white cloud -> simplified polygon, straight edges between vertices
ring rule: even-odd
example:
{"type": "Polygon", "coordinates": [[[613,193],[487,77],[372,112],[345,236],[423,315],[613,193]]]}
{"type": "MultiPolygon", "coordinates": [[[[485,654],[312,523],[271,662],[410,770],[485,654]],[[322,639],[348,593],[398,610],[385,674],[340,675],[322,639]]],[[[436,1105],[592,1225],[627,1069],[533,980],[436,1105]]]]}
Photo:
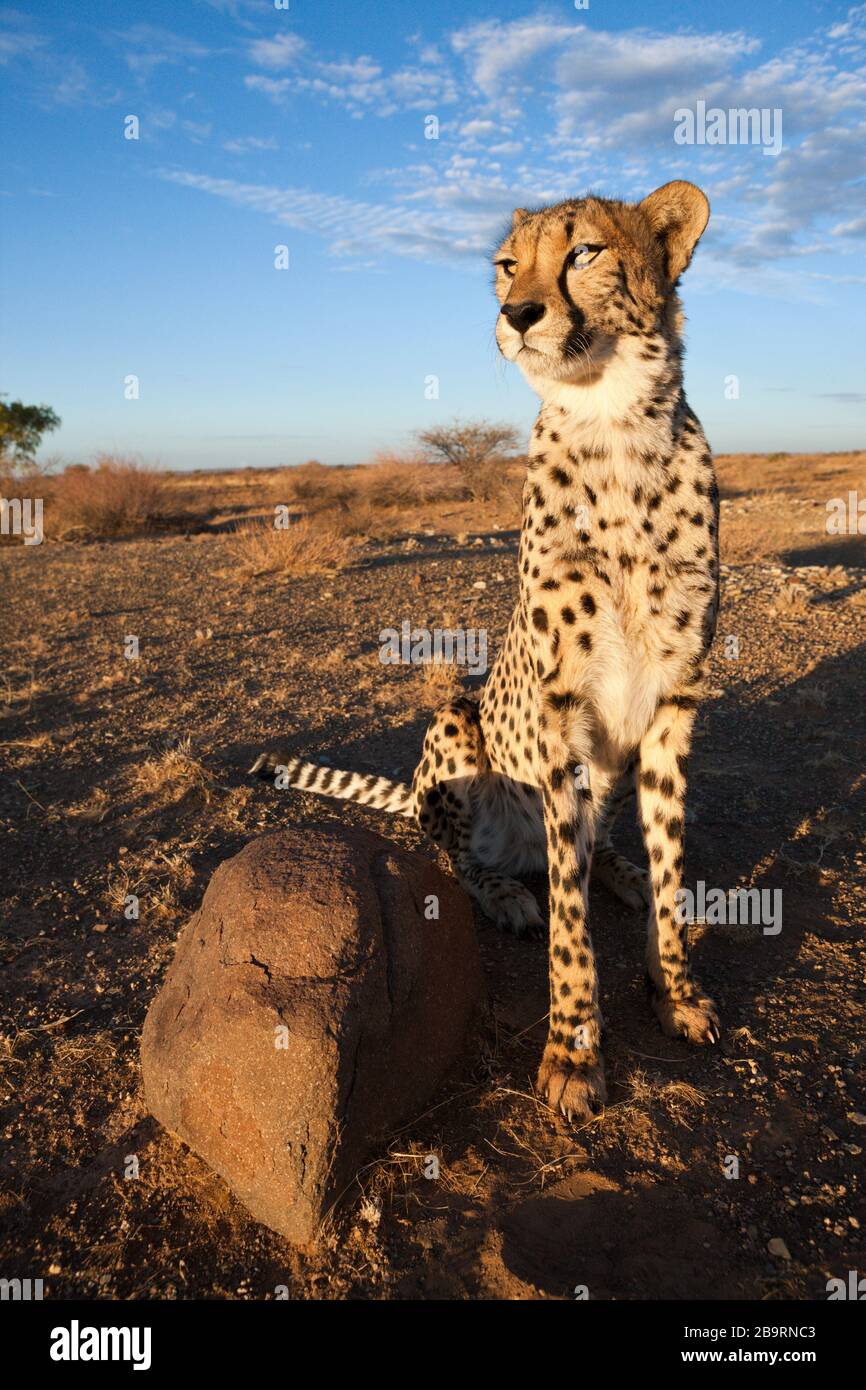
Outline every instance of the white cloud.
{"type": "Polygon", "coordinates": [[[507,78],[523,70],[532,60],[551,48],[568,42],[574,35],[574,27],[554,24],[546,20],[529,19],[504,24],[499,20],[484,21],[452,35],[452,46],[455,52],[464,57],[470,65],[472,80],[485,96],[496,99],[501,93],[502,87],[507,78]]]}
{"type": "Polygon", "coordinates": [[[40,35],[22,26],[29,22],[29,17],[13,10],[4,10],[0,15],[0,22],[10,26],[0,33],[0,65],[4,65],[12,59],[30,56],[45,46],[47,41],[40,35]]]}
{"type": "Polygon", "coordinates": [[[423,62],[418,66],[402,66],[389,73],[371,57],[363,54],[339,61],[328,61],[313,56],[301,40],[285,35],[275,39],[259,40],[249,46],[250,56],[260,65],[276,70],[293,65],[294,76],[275,79],[255,74],[244,79],[248,88],[261,93],[277,103],[283,103],[290,93],[303,94],[340,105],[355,118],[371,112],[381,117],[393,115],[402,110],[428,109],[433,103],[451,103],[457,99],[457,86],[452,76],[436,62],[423,62]]]}
{"type": "Polygon", "coordinates": [[[289,78],[272,79],[261,75],[249,75],[244,78],[244,83],[247,88],[265,95],[268,99],[278,104],[285,100],[292,85],[289,78]]]}
{"type": "Polygon", "coordinates": [[[402,68],[387,76],[368,59],[362,58],[352,63],[340,64],[317,64],[310,71],[310,75],[297,77],[295,89],[339,104],[356,116],[371,111],[380,116],[390,116],[402,110],[426,110],[436,103],[451,103],[457,99],[457,90],[452,79],[438,71],[419,68],[402,68]]]}
{"type": "Polygon", "coordinates": [[[202,143],[210,137],[213,127],[211,122],[196,122],[189,120],[182,120],[181,127],[194,143],[202,143]]]}
{"type": "Polygon", "coordinates": [[[223,142],[223,149],[232,154],[243,154],[255,151],[276,151],[279,147],[275,137],[268,137],[244,136],[223,142]]]}
{"type": "Polygon", "coordinates": [[[139,23],[115,35],[125,50],[124,56],[128,68],[142,80],[147,79],[155,69],[163,65],[195,62],[208,58],[210,50],[204,45],[156,25],[139,23]]]}
{"type": "Polygon", "coordinates": [[[443,188],[426,208],[417,207],[406,201],[401,204],[369,203],[343,196],[323,194],[307,188],[252,184],[180,170],[161,170],[160,177],[179,186],[202,192],[266,215],[277,222],[324,238],[333,254],[341,256],[388,252],[412,257],[459,260],[483,255],[510,204],[507,188],[488,185],[473,191],[455,187],[451,199],[443,188]]]}
{"type": "Polygon", "coordinates": [[[866,215],[862,215],[847,222],[838,224],[831,228],[831,234],[834,236],[866,236],[866,215]]]}
{"type": "Polygon", "coordinates": [[[488,120],[476,119],[467,122],[461,126],[459,134],[464,138],[472,140],[480,136],[492,135],[497,132],[498,128],[495,122],[488,120]]]}
{"type": "Polygon", "coordinates": [[[304,40],[295,34],[287,33],[268,39],[258,39],[251,43],[249,49],[250,58],[258,66],[274,70],[278,70],[292,65],[306,46],[304,40]]]}
{"type": "Polygon", "coordinates": [[[107,105],[119,98],[118,88],[93,83],[83,64],[75,56],[54,54],[48,38],[26,27],[30,22],[29,16],[12,9],[2,9],[0,13],[0,43],[0,66],[11,66],[26,62],[31,82],[35,78],[34,100],[44,109],[52,106],[107,105]]]}

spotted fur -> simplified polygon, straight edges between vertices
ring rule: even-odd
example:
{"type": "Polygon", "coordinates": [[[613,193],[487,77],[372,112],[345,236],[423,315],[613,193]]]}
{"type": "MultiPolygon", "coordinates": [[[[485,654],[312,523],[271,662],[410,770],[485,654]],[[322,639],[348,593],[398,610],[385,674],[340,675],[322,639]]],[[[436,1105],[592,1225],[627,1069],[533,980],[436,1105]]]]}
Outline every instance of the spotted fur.
{"type": "MultiPolygon", "coordinates": [[[[632,906],[648,902],[647,970],[655,1012],[665,1032],[702,1044],[719,1040],[717,1010],[690,973],[686,927],[676,922],[676,894],[682,878],[687,758],[718,602],[718,494],[710,450],[682,389],[681,311],[675,288],[710,215],[706,197],[691,184],[676,181],[634,205],[589,196],[535,212],[516,211],[510,231],[496,253],[497,342],[541,396],[542,406],[531,435],[519,556],[520,598],[480,700],[452,699],[432,719],[411,788],[295,763],[290,783],[411,815],[451,859],[457,877],[491,917],[515,932],[542,928],[537,902],[515,876],[548,867],[550,1028],[538,1076],[539,1091],[569,1118],[583,1120],[605,1103],[598,984],[588,922],[588,884],[591,871],[632,906]],[[615,853],[609,838],[613,817],[635,784],[650,879],[615,853]]],[[[264,754],[252,770],[269,771],[274,763],[264,754]]]]}

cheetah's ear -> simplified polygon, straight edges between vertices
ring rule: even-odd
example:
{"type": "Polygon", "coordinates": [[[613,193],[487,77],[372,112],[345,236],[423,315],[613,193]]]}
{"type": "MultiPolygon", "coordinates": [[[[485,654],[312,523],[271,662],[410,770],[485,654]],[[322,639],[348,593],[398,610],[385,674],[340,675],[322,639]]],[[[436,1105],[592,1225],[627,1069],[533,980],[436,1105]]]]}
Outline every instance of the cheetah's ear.
{"type": "Polygon", "coordinates": [[[642,200],[638,205],[647,218],[658,241],[663,249],[665,275],[674,284],[688,265],[695,247],[708,222],[710,209],[707,197],[697,186],[686,181],[672,181],[659,188],[642,200]]]}
{"type": "Polygon", "coordinates": [[[518,208],[513,211],[511,229],[513,232],[519,224],[529,215],[527,209],[522,208],[518,208]]]}

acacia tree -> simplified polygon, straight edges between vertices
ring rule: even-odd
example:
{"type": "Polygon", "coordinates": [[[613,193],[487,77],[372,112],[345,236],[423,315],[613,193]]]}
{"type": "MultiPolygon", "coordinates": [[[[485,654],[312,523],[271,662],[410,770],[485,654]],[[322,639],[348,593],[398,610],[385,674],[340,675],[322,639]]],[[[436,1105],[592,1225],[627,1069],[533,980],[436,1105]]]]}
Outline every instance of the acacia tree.
{"type": "Polygon", "coordinates": [[[416,439],[431,462],[450,463],[458,469],[472,496],[479,500],[489,500],[502,488],[504,462],[519,446],[519,436],[515,426],[500,422],[455,420],[449,424],[433,427],[416,432],[416,439]]]}
{"type": "Polygon", "coordinates": [[[20,401],[7,402],[0,397],[0,464],[12,468],[33,463],[43,435],[58,428],[61,423],[59,416],[48,406],[25,405],[20,401]]]}

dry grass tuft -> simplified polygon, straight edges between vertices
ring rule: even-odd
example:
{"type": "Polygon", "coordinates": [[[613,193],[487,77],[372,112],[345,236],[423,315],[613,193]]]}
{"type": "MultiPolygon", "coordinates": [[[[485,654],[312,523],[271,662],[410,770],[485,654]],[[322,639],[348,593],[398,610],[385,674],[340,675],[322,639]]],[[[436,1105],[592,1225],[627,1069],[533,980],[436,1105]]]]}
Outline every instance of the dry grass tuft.
{"type": "Polygon", "coordinates": [[[108,792],[102,788],[95,788],[86,799],[67,808],[66,814],[69,818],[87,823],[97,824],[103,821],[111,808],[112,803],[108,792]]]}
{"type": "Polygon", "coordinates": [[[55,1081],[60,1083],[66,1080],[78,1081],[82,1070],[98,1074],[110,1068],[117,1058],[118,1050],[116,1042],[106,1030],[89,1034],[58,1038],[52,1053],[52,1069],[55,1081]]]}
{"type": "Polygon", "coordinates": [[[452,697],[461,690],[461,680],[455,664],[438,657],[430,661],[424,662],[419,671],[420,700],[425,706],[436,707],[452,697]]]}
{"type": "Polygon", "coordinates": [[[809,591],[805,586],[795,581],[789,581],[780,588],[769,610],[783,618],[790,617],[801,617],[807,615],[809,604],[809,591]]]}
{"type": "Polygon", "coordinates": [[[49,732],[44,731],[25,738],[17,739],[0,742],[0,747],[14,749],[18,748],[26,750],[41,751],[51,751],[54,746],[54,738],[49,732]]]}
{"type": "Polygon", "coordinates": [[[381,540],[392,536],[401,529],[401,518],[396,509],[388,508],[378,509],[365,500],[356,501],[350,506],[342,506],[338,509],[319,514],[321,518],[338,536],[363,540],[381,540]]]}
{"type": "Polygon", "coordinates": [[[814,683],[808,686],[798,686],[793,693],[793,703],[804,712],[823,712],[827,709],[828,691],[827,686],[821,683],[814,683]]]}
{"type": "Polygon", "coordinates": [[[648,1111],[659,1108],[674,1122],[689,1129],[698,1112],[705,1107],[705,1097],[698,1089],[686,1082],[673,1080],[661,1082],[649,1077],[642,1068],[636,1068],[627,1079],[629,1094],[624,1106],[625,1112],[648,1111]]]}
{"type": "Polygon", "coordinates": [[[283,529],[278,529],[271,523],[242,525],[228,537],[226,544],[231,564],[231,573],[238,578],[255,577],[267,574],[295,577],[339,571],[351,562],[352,550],[345,538],[334,528],[317,520],[302,519],[283,529]]]}
{"type": "Polygon", "coordinates": [[[166,476],[143,466],[134,459],[104,455],[98,456],[95,469],[80,465],[68,468],[48,484],[48,532],[61,538],[79,527],[96,536],[108,536],[150,529],[170,515],[170,486],[166,476]]]}
{"type": "Polygon", "coordinates": [[[30,707],[35,696],[41,692],[44,687],[41,681],[36,677],[35,672],[31,671],[22,684],[13,685],[8,676],[4,673],[2,677],[3,686],[2,700],[7,710],[11,710],[14,706],[22,706],[26,709],[30,707]]]}
{"type": "Polygon", "coordinates": [[[177,747],[168,750],[157,758],[147,760],[135,771],[134,780],[135,789],[151,795],[167,794],[175,801],[191,789],[196,789],[202,793],[205,801],[209,801],[213,785],[213,777],[200,760],[192,756],[190,739],[186,737],[177,747]]]}
{"type": "Polygon", "coordinates": [[[186,906],[186,896],[195,884],[195,873],[185,853],[177,851],[169,853],[162,849],[157,849],[152,854],[137,856],[134,863],[124,862],[109,874],[102,900],[112,914],[126,914],[129,896],[134,896],[147,904],[142,909],[142,917],[148,921],[175,915],[186,906]]]}

